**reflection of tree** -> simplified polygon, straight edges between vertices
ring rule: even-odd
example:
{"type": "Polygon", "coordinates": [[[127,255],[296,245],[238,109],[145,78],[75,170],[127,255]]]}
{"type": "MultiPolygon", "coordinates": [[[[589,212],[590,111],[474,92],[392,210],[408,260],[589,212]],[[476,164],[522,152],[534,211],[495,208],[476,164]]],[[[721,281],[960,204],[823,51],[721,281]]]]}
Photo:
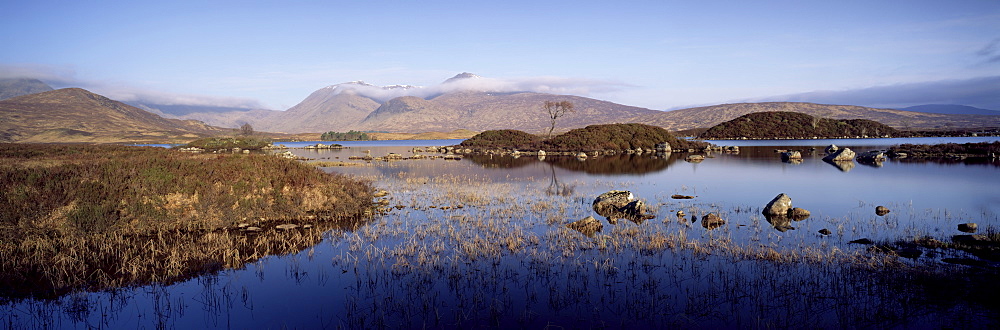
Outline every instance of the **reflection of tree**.
{"type": "Polygon", "coordinates": [[[624,154],[620,155],[603,156],[589,159],[585,161],[580,161],[571,157],[560,157],[552,159],[552,164],[561,168],[573,171],[579,171],[591,174],[641,174],[657,172],[664,170],[678,158],[676,156],[654,157],[648,154],[638,155],[633,155],[624,154]]]}
{"type": "Polygon", "coordinates": [[[575,192],[575,186],[562,183],[559,183],[558,178],[555,172],[555,166],[550,163],[548,164],[551,171],[551,178],[549,187],[545,191],[547,195],[570,196],[575,192]]]}

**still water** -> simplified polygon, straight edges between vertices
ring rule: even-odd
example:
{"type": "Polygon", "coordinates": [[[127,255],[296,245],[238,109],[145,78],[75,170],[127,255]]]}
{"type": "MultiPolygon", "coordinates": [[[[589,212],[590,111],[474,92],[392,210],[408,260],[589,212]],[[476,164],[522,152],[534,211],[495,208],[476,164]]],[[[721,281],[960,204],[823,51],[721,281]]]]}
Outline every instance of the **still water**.
{"type": "MultiPolygon", "coordinates": [[[[460,161],[435,159],[376,162],[323,169],[357,176],[390,193],[385,203],[392,211],[353,231],[331,231],[323,242],[294,255],[267,257],[242,269],[227,270],[181,283],[68,295],[54,301],[20,301],[0,305],[0,324],[12,328],[324,328],[585,327],[655,326],[715,327],[888,326],[982,326],[954,322],[997,322],[995,307],[949,291],[947,299],[914,282],[925,282],[920,276],[858,266],[849,262],[802,261],[865,254],[868,246],[847,243],[862,237],[885,242],[922,236],[947,240],[961,223],[976,222],[982,231],[1000,226],[1000,162],[977,163],[891,160],[875,165],[836,166],[822,161],[822,148],[831,143],[861,151],[903,143],[928,143],[911,139],[856,140],[714,141],[720,145],[741,145],[740,153],[713,153],[701,163],[686,162],[683,156],[624,155],[580,160],[568,157],[533,157],[467,156],[460,161]],[[590,208],[595,196],[610,190],[628,190],[651,206],[657,217],[647,221],[610,223],[590,208]],[[761,207],[781,192],[790,195],[794,206],[810,210],[811,218],[786,224],[770,224],[760,215],[761,207]],[[605,229],[591,237],[565,228],[565,224],[589,216],[600,219],[605,229]],[[686,218],[717,212],[727,224],[710,230],[686,218]],[[775,149],[803,150],[801,163],[782,162],[775,149]],[[795,256],[808,249],[820,257],[789,259],[756,256],[762,251],[795,256]],[[874,213],[879,204],[893,211],[883,217],[874,213]],[[675,217],[677,210],[686,212],[685,220],[675,217]],[[818,233],[820,228],[832,231],[828,237],[818,233]],[[694,199],[671,199],[677,193],[694,199]]],[[[398,154],[413,155],[412,147],[454,145],[460,140],[351,142],[342,150],[292,150],[298,155],[319,160],[348,161],[349,156],[398,154]]],[[[905,267],[950,267],[939,261],[958,252],[935,251],[915,260],[901,260],[905,267]]]]}

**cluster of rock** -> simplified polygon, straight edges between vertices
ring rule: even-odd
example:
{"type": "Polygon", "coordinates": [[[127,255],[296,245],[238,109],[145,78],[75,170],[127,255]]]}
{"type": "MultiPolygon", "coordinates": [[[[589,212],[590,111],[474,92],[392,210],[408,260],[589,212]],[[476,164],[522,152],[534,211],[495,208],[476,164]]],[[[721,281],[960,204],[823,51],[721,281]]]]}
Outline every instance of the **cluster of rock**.
{"type": "MultiPolygon", "coordinates": [[[[887,154],[879,150],[874,150],[857,153],[849,148],[842,148],[835,145],[829,145],[823,150],[824,154],[823,161],[832,165],[845,172],[849,171],[855,167],[854,161],[864,164],[879,167],[887,158],[887,154]]],[[[797,164],[801,163],[803,158],[802,151],[796,150],[786,150],[778,149],[774,151],[779,153],[782,161],[788,163],[797,164]]],[[[809,150],[815,150],[814,147],[809,150]]]]}
{"type": "MultiPolygon", "coordinates": [[[[287,224],[281,224],[274,226],[274,229],[281,231],[288,231],[296,229],[309,229],[313,228],[313,224],[306,224],[302,225],[286,223],[287,224]]],[[[263,228],[246,223],[242,223],[237,225],[237,229],[241,232],[248,233],[259,233],[265,229],[263,228]]]]}
{"type": "Polygon", "coordinates": [[[314,145],[308,145],[302,148],[307,149],[335,149],[333,150],[342,149],[347,148],[339,144],[332,144],[328,145],[320,143],[318,143],[314,145]]]}
{"type": "Polygon", "coordinates": [[[794,230],[795,228],[791,226],[791,221],[801,221],[807,219],[811,215],[809,211],[801,208],[793,207],[791,198],[782,192],[769,202],[764,208],[762,213],[770,224],[776,229],[783,232],[789,230],[794,230]]]}
{"type": "Polygon", "coordinates": [[[647,219],[654,218],[646,205],[643,201],[635,199],[634,195],[630,191],[618,190],[613,190],[600,195],[593,201],[592,206],[595,212],[607,218],[608,222],[612,224],[616,224],[618,219],[626,219],[636,223],[640,223],[647,219]]]}
{"type": "MultiPolygon", "coordinates": [[[[527,156],[543,158],[549,156],[569,156],[584,160],[590,158],[604,156],[610,156],[622,154],[633,155],[645,155],[645,154],[663,157],[675,152],[682,153],[705,153],[716,152],[739,153],[739,146],[729,146],[723,147],[714,145],[710,145],[702,149],[675,149],[667,142],[662,142],[657,144],[653,148],[645,149],[641,148],[618,150],[571,151],[547,151],[543,150],[533,151],[523,151],[515,149],[494,148],[484,149],[475,149],[454,147],[453,151],[456,153],[471,154],[496,155],[518,157],[527,156]]],[[[704,156],[698,155],[702,158],[688,157],[697,161],[704,160],[704,156]]],[[[447,147],[451,152],[453,147],[447,147]]]]}
{"type": "Polygon", "coordinates": [[[372,156],[370,150],[365,150],[365,156],[351,156],[347,158],[353,160],[378,161],[388,161],[411,160],[436,159],[453,160],[461,160],[462,156],[449,151],[443,147],[429,147],[425,148],[415,148],[411,150],[414,154],[410,156],[406,156],[396,153],[390,153],[384,156],[372,156]],[[418,152],[447,152],[443,155],[427,155],[421,154],[418,152]]]}

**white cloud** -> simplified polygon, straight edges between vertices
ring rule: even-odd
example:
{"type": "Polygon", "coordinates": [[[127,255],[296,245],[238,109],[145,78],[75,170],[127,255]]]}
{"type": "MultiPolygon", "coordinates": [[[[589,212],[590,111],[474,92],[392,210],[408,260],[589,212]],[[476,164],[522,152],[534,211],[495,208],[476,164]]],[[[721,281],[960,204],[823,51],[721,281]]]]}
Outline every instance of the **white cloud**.
{"type": "Polygon", "coordinates": [[[818,91],[761,98],[742,100],[751,102],[774,101],[790,101],[848,105],[857,105],[874,107],[895,108],[926,104],[954,104],[972,106],[987,109],[996,110],[1000,109],[1000,76],[991,76],[968,79],[932,81],[926,82],[900,84],[839,91],[818,91]]]}
{"type": "Polygon", "coordinates": [[[554,77],[533,77],[508,79],[488,78],[476,76],[468,78],[449,80],[439,84],[425,87],[417,86],[387,86],[383,87],[357,83],[347,83],[330,86],[343,93],[354,93],[380,101],[384,101],[401,96],[412,96],[427,98],[446,93],[464,91],[491,92],[529,92],[578,95],[585,96],[597,93],[613,92],[632,85],[615,82],[589,79],[554,77]]]}
{"type": "Polygon", "coordinates": [[[40,80],[56,88],[66,88],[71,87],[82,88],[118,101],[166,105],[187,105],[257,109],[265,108],[258,100],[248,98],[224,97],[190,94],[182,94],[156,91],[152,89],[137,87],[121,83],[85,80],[76,78],[76,72],[70,67],[63,67],[32,64],[24,64],[20,65],[0,65],[0,79],[11,78],[31,78],[40,80]]]}

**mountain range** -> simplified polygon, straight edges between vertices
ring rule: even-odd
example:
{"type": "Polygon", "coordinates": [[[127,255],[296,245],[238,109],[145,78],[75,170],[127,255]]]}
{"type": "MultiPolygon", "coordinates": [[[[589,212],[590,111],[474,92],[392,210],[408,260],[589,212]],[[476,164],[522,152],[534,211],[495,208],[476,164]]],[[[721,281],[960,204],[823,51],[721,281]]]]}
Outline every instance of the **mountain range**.
{"type": "Polygon", "coordinates": [[[753,112],[770,111],[792,111],[835,119],[870,119],[903,129],[931,129],[994,126],[1000,126],[1000,117],[977,111],[974,115],[955,111],[948,113],[923,112],[844,105],[827,105],[799,102],[736,103],[668,111],[661,111],[619,104],[585,97],[520,91],[487,91],[474,89],[485,78],[469,73],[462,73],[446,80],[436,89],[405,85],[376,86],[359,81],[338,84],[321,88],[287,111],[270,111],[258,110],[186,114],[178,118],[201,120],[213,125],[235,127],[242,123],[251,123],[257,130],[292,133],[337,131],[424,132],[464,129],[475,131],[494,129],[516,129],[539,134],[548,128],[548,118],[541,106],[545,101],[568,101],[574,104],[575,111],[557,120],[556,131],[563,131],[588,125],[621,122],[637,122],[661,126],[673,130],[704,128],[753,112]]]}
{"type": "MultiPolygon", "coordinates": [[[[376,86],[359,81],[331,85],[315,91],[298,104],[284,111],[151,104],[134,102],[130,105],[79,89],[54,90],[38,80],[24,80],[0,85],[0,95],[21,95],[0,102],[0,141],[38,141],[91,142],[136,139],[141,141],[179,139],[212,134],[248,123],[260,132],[313,133],[354,130],[363,131],[420,133],[465,130],[515,129],[535,133],[547,131],[550,120],[541,105],[546,101],[570,101],[576,110],[557,120],[556,131],[562,131],[594,124],[642,122],[676,131],[709,127],[749,113],[767,111],[792,111],[832,119],[871,119],[900,129],[944,129],[1000,127],[1000,116],[979,114],[931,113],[944,106],[935,106],[925,112],[875,108],[847,105],[830,105],[796,102],[735,103],[668,111],[653,110],[584,97],[523,91],[481,88],[488,85],[488,79],[469,73],[461,73],[434,87],[423,87],[404,85],[376,86]]],[[[948,106],[950,112],[972,112],[989,110],[948,106]]]]}

